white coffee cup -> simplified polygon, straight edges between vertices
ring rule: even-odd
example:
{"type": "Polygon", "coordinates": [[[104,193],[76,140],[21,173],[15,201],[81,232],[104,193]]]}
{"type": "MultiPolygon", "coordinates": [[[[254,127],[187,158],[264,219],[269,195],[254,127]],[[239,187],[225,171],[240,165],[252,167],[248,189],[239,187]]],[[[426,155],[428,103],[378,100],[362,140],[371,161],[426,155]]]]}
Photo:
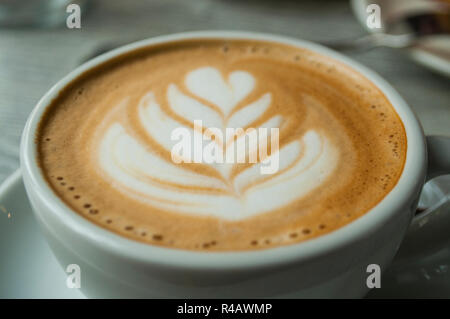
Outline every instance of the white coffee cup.
{"type": "MultiPolygon", "coordinates": [[[[242,32],[211,31],[185,33],[158,37],[130,44],[102,55],[80,66],[53,86],[38,103],[29,118],[23,133],[21,147],[21,168],[26,189],[37,219],[55,255],[64,268],[71,264],[79,264],[81,271],[81,290],[89,297],[169,297],[173,298],[258,297],[363,297],[367,291],[368,265],[377,264],[382,271],[387,268],[400,246],[416,211],[419,195],[426,178],[445,173],[450,173],[450,138],[432,137],[426,139],[417,119],[407,104],[389,84],[372,71],[352,60],[322,46],[305,41],[273,35],[242,32]],[[69,208],[52,190],[46,182],[38,165],[35,136],[38,124],[46,108],[64,87],[79,75],[95,66],[126,52],[142,47],[177,40],[178,39],[231,38],[263,40],[288,44],[312,50],[340,61],[356,69],[370,80],[382,91],[392,104],[403,122],[407,137],[407,156],[402,174],[397,184],[385,198],[366,214],[349,224],[333,232],[305,242],[263,250],[235,252],[202,252],[186,251],[154,246],[127,239],[93,224],[69,208]],[[430,160],[427,168],[427,151],[430,160]]],[[[410,241],[450,219],[445,216],[427,219],[432,221],[420,229],[414,228],[410,241]]],[[[416,252],[412,248],[404,259],[416,252]]]]}

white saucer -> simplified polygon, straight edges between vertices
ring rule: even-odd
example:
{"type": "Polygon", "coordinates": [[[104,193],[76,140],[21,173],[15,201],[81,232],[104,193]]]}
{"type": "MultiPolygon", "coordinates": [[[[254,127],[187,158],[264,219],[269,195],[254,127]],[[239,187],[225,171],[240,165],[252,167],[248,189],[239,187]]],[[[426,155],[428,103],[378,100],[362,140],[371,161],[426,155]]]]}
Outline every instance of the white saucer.
{"type": "Polygon", "coordinates": [[[0,298],[85,298],[77,288],[67,288],[66,283],[67,275],[57,261],[39,230],[31,209],[22,181],[19,169],[9,177],[0,187],[0,254],[1,258],[0,269],[0,298]]]}
{"type": "MultiPolygon", "coordinates": [[[[67,275],[58,263],[40,232],[31,210],[22,181],[20,171],[15,171],[0,187],[0,298],[84,298],[81,292],[75,288],[67,288],[66,283],[67,275]]],[[[432,256],[395,270],[388,270],[383,276],[381,282],[381,288],[371,291],[367,297],[372,298],[450,298],[450,248],[448,247],[432,256]]],[[[433,188],[427,184],[428,198],[433,188]]]]}

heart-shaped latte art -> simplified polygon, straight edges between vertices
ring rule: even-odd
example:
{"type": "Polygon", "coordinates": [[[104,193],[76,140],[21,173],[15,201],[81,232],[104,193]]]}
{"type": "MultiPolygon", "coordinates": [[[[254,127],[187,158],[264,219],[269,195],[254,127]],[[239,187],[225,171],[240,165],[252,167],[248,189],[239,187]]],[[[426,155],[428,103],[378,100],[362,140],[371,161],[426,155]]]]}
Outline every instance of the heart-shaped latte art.
{"type": "MultiPolygon", "coordinates": [[[[191,93],[187,94],[175,84],[168,85],[166,92],[167,102],[171,112],[166,112],[151,90],[140,99],[138,107],[139,120],[147,136],[158,145],[158,150],[153,149],[134,137],[120,122],[109,123],[101,138],[97,161],[102,170],[115,187],[132,198],[160,209],[179,213],[215,217],[227,220],[240,220],[280,208],[302,197],[319,186],[335,168],[338,160],[338,152],[327,138],[314,130],[309,130],[299,138],[282,145],[277,153],[273,151],[266,160],[270,160],[270,156],[279,156],[279,168],[276,173],[262,176],[260,168],[265,165],[261,160],[238,171],[234,170],[236,164],[222,163],[201,163],[217,173],[216,175],[199,172],[177,164],[160,155],[162,151],[170,153],[176,142],[170,138],[172,133],[176,128],[184,128],[192,133],[193,139],[203,139],[205,132],[194,134],[193,125],[185,125],[201,119],[204,128],[216,127],[225,134],[226,128],[248,128],[253,123],[258,123],[271,105],[273,97],[271,92],[266,92],[245,106],[235,109],[255,88],[257,81],[250,73],[243,71],[233,71],[226,78],[214,67],[203,67],[189,72],[184,79],[185,88],[191,93]]],[[[286,121],[281,114],[275,114],[265,120],[255,128],[279,128],[281,132],[286,121]]],[[[242,136],[235,139],[211,141],[220,145],[224,152],[233,147],[242,136]]],[[[203,143],[203,148],[207,147],[208,143],[203,143]]],[[[125,106],[121,104],[116,109],[125,106]]]]}

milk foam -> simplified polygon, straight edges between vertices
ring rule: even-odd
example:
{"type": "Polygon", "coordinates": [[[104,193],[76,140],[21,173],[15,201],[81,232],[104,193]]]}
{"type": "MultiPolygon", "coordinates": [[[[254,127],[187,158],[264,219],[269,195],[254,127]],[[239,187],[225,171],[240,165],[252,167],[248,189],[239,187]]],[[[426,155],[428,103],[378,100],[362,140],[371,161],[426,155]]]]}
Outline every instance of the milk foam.
{"type": "Polygon", "coordinates": [[[231,251],[264,249],[293,244],[326,234],[342,227],[367,213],[389,193],[400,178],[406,157],[407,141],[403,124],[388,99],[370,80],[344,64],[309,50],[273,42],[229,39],[202,39],[177,41],[146,47],[104,63],[75,79],[52,101],[41,120],[36,138],[38,149],[38,162],[47,181],[55,193],[76,213],[99,226],[129,239],[169,248],[202,251],[231,251]],[[201,163],[189,162],[189,153],[171,153],[179,138],[188,135],[192,144],[203,156],[211,145],[226,157],[239,149],[242,141],[246,141],[245,163],[218,163],[201,158],[201,163]],[[279,141],[278,148],[273,145],[249,148],[249,138],[242,133],[226,137],[227,128],[269,129],[269,142],[279,141]],[[262,168],[271,168],[274,162],[278,170],[272,174],[262,174],[262,168]],[[259,152],[256,161],[250,161],[257,148],[259,152]]]}
{"type": "MultiPolygon", "coordinates": [[[[109,124],[99,140],[98,156],[94,159],[115,188],[136,200],[161,209],[196,216],[210,216],[229,221],[238,221],[280,208],[302,198],[321,184],[333,172],[339,160],[339,153],[326,136],[313,129],[308,130],[301,136],[281,146],[277,154],[273,153],[268,156],[279,156],[280,164],[279,171],[271,175],[261,175],[260,168],[264,164],[261,160],[232,176],[235,165],[224,163],[205,164],[217,172],[218,176],[210,176],[193,171],[162,158],[156,150],[134,137],[133,128],[122,124],[119,120],[109,124]],[[214,190],[207,192],[203,189],[214,190]]],[[[192,70],[184,76],[184,84],[189,92],[185,93],[174,83],[168,85],[166,92],[168,106],[176,115],[192,125],[184,124],[164,110],[160,105],[166,101],[158,101],[152,91],[147,92],[140,100],[138,108],[139,120],[148,137],[166,152],[170,152],[176,141],[171,139],[171,133],[174,129],[182,127],[191,131],[193,138],[203,138],[201,131],[194,135],[193,121],[202,120],[204,128],[213,127],[221,129],[224,137],[226,127],[236,127],[248,128],[253,123],[261,119],[273,101],[273,94],[267,91],[254,101],[236,110],[236,106],[254,90],[258,82],[250,73],[238,70],[230,73],[226,79],[215,67],[208,66],[192,70]],[[208,105],[201,101],[207,101],[208,105]]],[[[277,128],[282,132],[286,120],[279,114],[275,114],[256,127],[277,128]]],[[[216,141],[221,147],[226,144],[225,151],[234,146],[238,139],[220,140],[216,141]]],[[[118,111],[115,107],[111,112],[118,111]]]]}

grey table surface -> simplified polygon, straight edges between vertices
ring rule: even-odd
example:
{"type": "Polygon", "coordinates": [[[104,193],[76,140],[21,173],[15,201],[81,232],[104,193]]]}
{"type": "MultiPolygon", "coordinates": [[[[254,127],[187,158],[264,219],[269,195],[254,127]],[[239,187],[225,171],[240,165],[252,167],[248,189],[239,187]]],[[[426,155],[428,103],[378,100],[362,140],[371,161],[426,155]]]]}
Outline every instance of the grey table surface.
{"type": "MultiPolygon", "coordinates": [[[[19,145],[21,133],[27,117],[38,100],[54,83],[103,46],[113,43],[121,44],[158,35],[193,30],[212,30],[217,29],[244,30],[275,33],[315,41],[321,41],[352,37],[364,33],[363,29],[354,18],[347,0],[324,0],[320,1],[292,0],[153,0],[146,1],[138,0],[121,1],[117,0],[91,1],[82,18],[82,29],[69,29],[64,26],[52,29],[25,28],[21,29],[0,29],[0,183],[19,166],[19,145]]],[[[353,58],[375,70],[390,82],[408,102],[420,119],[427,134],[438,134],[450,136],[450,92],[448,79],[434,74],[410,61],[405,53],[388,49],[377,49],[366,53],[350,54],[353,58]]]]}

